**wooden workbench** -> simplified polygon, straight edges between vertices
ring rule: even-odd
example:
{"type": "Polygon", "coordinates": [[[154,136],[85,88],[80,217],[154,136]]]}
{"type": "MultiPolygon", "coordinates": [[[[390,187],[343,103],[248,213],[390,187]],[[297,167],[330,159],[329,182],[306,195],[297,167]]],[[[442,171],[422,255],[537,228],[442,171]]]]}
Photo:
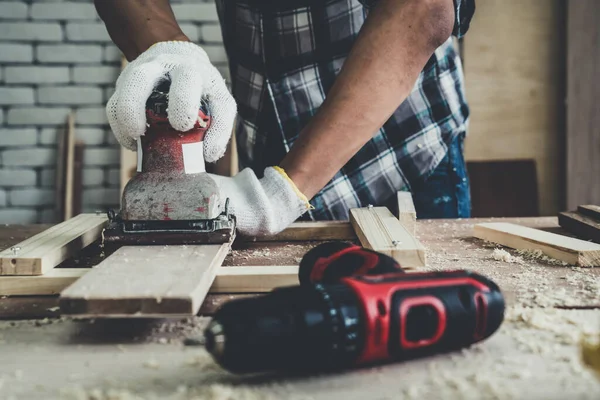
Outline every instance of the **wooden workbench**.
{"type": "MultiPolygon", "coordinates": [[[[166,321],[131,320],[83,322],[56,319],[56,298],[0,298],[0,343],[0,399],[109,399],[347,399],[506,399],[600,399],[600,383],[580,362],[579,343],[581,332],[598,332],[600,328],[600,269],[582,269],[520,256],[511,262],[497,261],[492,256],[494,247],[470,236],[473,224],[484,220],[438,220],[417,222],[417,235],[428,250],[428,268],[436,270],[462,268],[475,270],[493,279],[503,289],[508,305],[505,321],[499,331],[487,341],[460,352],[407,362],[322,376],[302,377],[235,377],[219,369],[201,347],[183,346],[184,338],[199,337],[209,318],[201,316],[186,320],[166,321]]],[[[237,246],[223,265],[294,265],[312,243],[248,243],[237,246]]],[[[8,247],[46,228],[42,226],[2,226],[0,230],[0,249],[8,247]]],[[[506,219],[506,221],[554,231],[559,231],[555,218],[506,219]]],[[[208,314],[233,295],[211,295],[206,300],[201,313],[208,314]]]]}

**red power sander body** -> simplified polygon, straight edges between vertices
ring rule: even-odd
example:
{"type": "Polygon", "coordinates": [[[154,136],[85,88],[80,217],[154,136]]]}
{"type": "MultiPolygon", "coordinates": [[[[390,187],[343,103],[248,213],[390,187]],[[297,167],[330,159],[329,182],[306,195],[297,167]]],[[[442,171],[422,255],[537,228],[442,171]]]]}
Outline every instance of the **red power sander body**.
{"type": "Polygon", "coordinates": [[[203,156],[203,142],[204,136],[211,123],[211,118],[204,107],[200,108],[195,126],[187,132],[180,132],[173,129],[168,120],[167,111],[169,82],[165,81],[154,90],[146,105],[147,129],[144,135],[138,140],[138,172],[127,184],[124,190],[119,214],[109,209],[109,224],[104,233],[104,243],[109,244],[194,244],[223,243],[233,240],[235,232],[235,217],[228,212],[228,199],[222,199],[215,181],[206,173],[203,156]]]}

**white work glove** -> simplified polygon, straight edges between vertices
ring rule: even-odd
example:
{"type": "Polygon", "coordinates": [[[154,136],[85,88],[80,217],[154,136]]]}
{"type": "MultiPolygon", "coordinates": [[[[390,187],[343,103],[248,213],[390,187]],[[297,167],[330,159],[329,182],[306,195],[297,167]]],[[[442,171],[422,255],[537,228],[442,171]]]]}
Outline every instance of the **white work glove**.
{"type": "Polygon", "coordinates": [[[311,207],[307,199],[299,190],[283,170],[278,167],[267,167],[264,173],[264,177],[259,180],[251,169],[246,168],[233,177],[227,177],[210,174],[219,187],[222,198],[229,198],[230,212],[236,216],[237,229],[240,234],[251,236],[272,235],[280,232],[288,226],[311,207]]]}
{"type": "Polygon", "coordinates": [[[191,42],[170,41],[156,43],[124,68],[116,83],[115,92],[108,102],[106,109],[110,125],[119,143],[130,150],[136,150],[136,139],[143,135],[146,129],[146,119],[145,108],[146,102],[152,91],[162,79],[167,78],[171,80],[168,103],[168,119],[173,129],[184,132],[190,130],[198,120],[198,113],[202,97],[206,99],[209,113],[213,119],[204,139],[204,159],[208,162],[214,162],[223,156],[232,131],[233,124],[237,111],[237,106],[218,70],[212,65],[205,51],[191,42]]]}

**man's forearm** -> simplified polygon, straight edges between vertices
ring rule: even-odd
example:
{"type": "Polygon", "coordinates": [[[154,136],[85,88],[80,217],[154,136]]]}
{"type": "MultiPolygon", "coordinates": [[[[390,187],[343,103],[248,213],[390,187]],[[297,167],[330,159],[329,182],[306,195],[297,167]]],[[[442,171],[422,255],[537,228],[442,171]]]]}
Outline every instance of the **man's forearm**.
{"type": "Polygon", "coordinates": [[[98,13],[104,22],[112,39],[130,62],[155,43],[162,41],[175,40],[189,40],[182,32],[174,16],[168,0],[95,0],[95,5],[98,13]]]}
{"type": "Polygon", "coordinates": [[[408,96],[425,64],[437,47],[451,35],[454,19],[453,0],[381,0],[368,17],[339,75],[318,112],[300,134],[298,139],[281,164],[298,188],[309,198],[313,197],[377,131],[408,96]]]}

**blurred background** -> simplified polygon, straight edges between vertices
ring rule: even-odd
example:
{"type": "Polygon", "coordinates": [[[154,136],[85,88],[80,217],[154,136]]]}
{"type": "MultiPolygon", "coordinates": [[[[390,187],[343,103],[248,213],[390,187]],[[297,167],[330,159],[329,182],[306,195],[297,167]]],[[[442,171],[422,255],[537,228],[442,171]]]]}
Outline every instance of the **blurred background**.
{"type": "MultiPolygon", "coordinates": [[[[596,0],[476,0],[477,10],[469,32],[458,45],[463,59],[471,116],[466,151],[472,187],[473,216],[525,216],[552,215],[580,204],[600,202],[600,79],[600,6],[596,0]]],[[[122,65],[122,55],[112,43],[90,0],[0,0],[0,223],[55,222],[80,212],[90,212],[118,206],[121,188],[135,166],[135,153],[121,151],[110,132],[103,107],[110,96],[122,65]]],[[[171,0],[174,12],[185,33],[203,47],[228,81],[227,62],[215,7],[212,1],[190,0],[171,0]]],[[[235,158],[227,157],[217,167],[217,171],[226,174],[236,170],[235,158]]]]}

